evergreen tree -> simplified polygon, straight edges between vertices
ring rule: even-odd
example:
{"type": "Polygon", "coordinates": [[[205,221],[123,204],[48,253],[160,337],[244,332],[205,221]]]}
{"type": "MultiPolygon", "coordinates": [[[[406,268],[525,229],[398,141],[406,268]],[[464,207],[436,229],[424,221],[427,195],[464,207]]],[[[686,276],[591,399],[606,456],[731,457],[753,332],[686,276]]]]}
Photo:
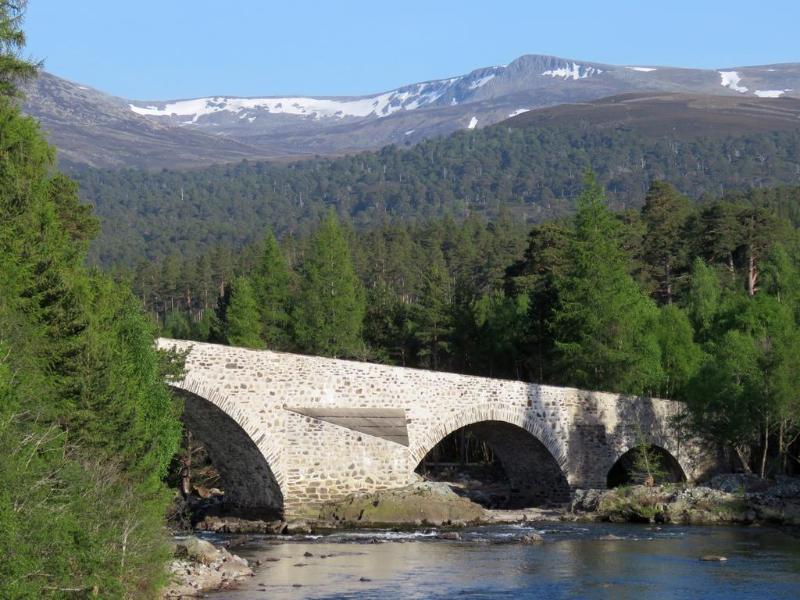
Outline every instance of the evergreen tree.
{"type": "Polygon", "coordinates": [[[413,309],[413,328],[414,336],[419,346],[418,352],[422,365],[437,370],[444,367],[451,347],[451,337],[453,332],[452,309],[452,291],[442,256],[439,254],[434,256],[424,273],[419,298],[413,309]]]}
{"type": "Polygon", "coordinates": [[[369,291],[364,324],[364,340],[368,344],[371,355],[378,361],[403,366],[411,366],[417,353],[411,329],[412,325],[409,315],[409,306],[401,301],[385,281],[377,281],[369,291]]]}
{"type": "Polygon", "coordinates": [[[162,522],[170,496],[161,483],[180,436],[179,410],[163,380],[168,370],[174,371],[172,359],[154,350],[155,330],[142,313],[138,300],[123,286],[85,268],[86,248],[98,225],[78,199],[76,185],[54,171],[54,154],[32,119],[21,116],[14,100],[16,84],[36,69],[18,57],[24,37],[18,27],[25,2],[0,2],[0,208],[0,481],[0,598],[32,598],[94,595],[109,598],[155,597],[165,578],[165,565],[170,555],[162,522]]]}
{"type": "Polygon", "coordinates": [[[26,42],[26,38],[22,25],[27,5],[27,0],[0,0],[0,96],[10,97],[19,96],[18,85],[36,77],[40,64],[21,58],[21,54],[26,42]]]}
{"type": "Polygon", "coordinates": [[[555,222],[534,226],[531,230],[523,259],[514,264],[506,272],[506,294],[512,296],[527,295],[529,311],[525,321],[526,325],[521,342],[525,348],[527,373],[530,379],[542,383],[555,382],[557,372],[555,355],[556,351],[550,326],[555,310],[558,305],[558,293],[557,282],[566,275],[569,262],[569,247],[572,231],[567,223],[555,222]]]}
{"type": "Polygon", "coordinates": [[[685,268],[689,248],[686,239],[686,225],[692,210],[689,199],[679,194],[669,183],[654,180],[645,198],[645,203],[641,213],[646,229],[643,241],[643,255],[648,264],[651,275],[656,282],[656,296],[667,304],[672,303],[675,290],[675,281],[685,268]]]}
{"type": "Polygon", "coordinates": [[[602,190],[593,177],[588,176],[584,190],[578,200],[578,208],[574,221],[574,236],[570,244],[570,265],[565,276],[558,281],[559,304],[553,315],[552,325],[563,382],[588,388],[631,393],[654,392],[663,379],[658,342],[652,328],[657,319],[656,307],[640,290],[628,272],[629,260],[620,246],[618,222],[607,207],[602,190]]]}
{"type": "Polygon", "coordinates": [[[260,259],[253,271],[252,277],[254,293],[260,310],[261,336],[269,349],[284,350],[289,348],[291,343],[289,310],[291,297],[291,276],[283,254],[272,231],[268,230],[263,243],[263,248],[260,259]]]}
{"type": "Polygon", "coordinates": [[[335,214],[330,211],[312,238],[310,247],[301,267],[302,278],[299,295],[293,316],[296,341],[302,350],[309,353],[335,357],[349,357],[361,355],[364,349],[361,337],[365,308],[362,287],[356,276],[347,242],[335,214]]]}
{"type": "Polygon", "coordinates": [[[225,315],[225,329],[227,341],[230,345],[251,348],[263,348],[264,344],[261,338],[260,313],[250,281],[246,277],[240,276],[234,280],[231,286],[230,299],[225,315]]]}

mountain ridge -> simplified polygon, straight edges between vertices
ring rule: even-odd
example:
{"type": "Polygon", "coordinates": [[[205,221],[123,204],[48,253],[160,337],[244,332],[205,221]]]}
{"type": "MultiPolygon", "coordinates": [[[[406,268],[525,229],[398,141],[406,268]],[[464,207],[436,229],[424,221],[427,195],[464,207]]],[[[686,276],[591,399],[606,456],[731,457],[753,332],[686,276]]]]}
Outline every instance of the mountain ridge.
{"type": "Polygon", "coordinates": [[[358,152],[392,144],[407,145],[458,130],[484,127],[541,107],[585,102],[626,93],[664,92],[751,98],[800,98],[800,62],[710,70],[642,65],[614,65],[542,55],[523,55],[506,65],[483,67],[459,76],[410,84],[378,93],[359,96],[214,96],[158,101],[127,100],[45,73],[29,87],[25,110],[40,120],[59,150],[62,162],[100,167],[183,168],[250,159],[290,159],[358,152]]]}

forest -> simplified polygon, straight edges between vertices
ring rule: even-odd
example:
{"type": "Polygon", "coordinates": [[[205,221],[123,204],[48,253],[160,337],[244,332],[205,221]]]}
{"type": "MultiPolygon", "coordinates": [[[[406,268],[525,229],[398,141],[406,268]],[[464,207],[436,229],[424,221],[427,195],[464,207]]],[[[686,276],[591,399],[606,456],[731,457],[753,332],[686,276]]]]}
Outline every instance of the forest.
{"type": "Polygon", "coordinates": [[[800,471],[800,188],[776,185],[796,181],[796,132],[681,143],[639,139],[627,132],[598,133],[498,127],[422,143],[418,147],[286,165],[245,163],[184,173],[78,172],[76,182],[58,171],[55,154],[36,121],[20,113],[19,84],[35,76],[39,65],[22,57],[24,1],[0,1],[0,488],[0,598],[153,598],[164,583],[171,554],[164,519],[175,494],[164,483],[182,441],[181,407],[166,383],[182,374],[182,356],[156,351],[156,335],[686,400],[688,411],[679,426],[728,448],[736,468],[764,476],[800,471]]]}
{"type": "Polygon", "coordinates": [[[200,255],[219,242],[233,248],[260,240],[267,222],[279,236],[307,234],[331,209],[358,229],[388,222],[423,222],[448,216],[459,221],[475,214],[494,220],[502,207],[517,220],[532,224],[570,214],[582,187],[583,173],[594,170],[614,209],[638,208],[652,180],[666,180],[691,198],[716,197],[735,190],[780,185],[800,185],[800,168],[797,161],[800,129],[733,136],[699,137],[644,134],[635,130],[567,127],[562,125],[509,127],[503,124],[429,140],[409,148],[387,147],[381,150],[332,159],[316,159],[285,164],[249,161],[188,171],[96,170],[82,167],[73,172],[84,200],[91,203],[105,227],[89,252],[93,264],[134,266],[138,261],[164,258],[174,251],[184,255],[200,255]]]}
{"type": "Polygon", "coordinates": [[[76,184],[55,170],[55,149],[48,145],[36,121],[20,114],[17,85],[36,74],[37,64],[19,57],[26,38],[20,26],[26,3],[1,0],[0,5],[0,302],[0,555],[0,599],[95,598],[154,598],[167,577],[166,565],[171,553],[164,527],[164,515],[173,496],[162,481],[181,440],[180,410],[164,381],[181,370],[181,357],[157,353],[153,344],[156,328],[128,287],[85,265],[88,247],[98,230],[98,222],[78,197],[76,184]]]}
{"type": "Polygon", "coordinates": [[[736,467],[763,475],[797,471],[800,424],[800,282],[797,207],[800,188],[760,189],[696,203],[663,181],[653,181],[638,210],[612,211],[601,185],[590,175],[585,181],[574,215],[528,227],[501,211],[496,220],[486,222],[475,215],[461,222],[448,218],[413,224],[389,224],[360,231],[340,222],[332,210],[307,237],[286,237],[281,244],[268,227],[263,240],[240,251],[221,245],[195,259],[180,260],[175,254],[160,262],[143,264],[135,273],[132,287],[167,336],[537,382],[686,400],[690,409],[683,426],[733,449],[736,467]]]}

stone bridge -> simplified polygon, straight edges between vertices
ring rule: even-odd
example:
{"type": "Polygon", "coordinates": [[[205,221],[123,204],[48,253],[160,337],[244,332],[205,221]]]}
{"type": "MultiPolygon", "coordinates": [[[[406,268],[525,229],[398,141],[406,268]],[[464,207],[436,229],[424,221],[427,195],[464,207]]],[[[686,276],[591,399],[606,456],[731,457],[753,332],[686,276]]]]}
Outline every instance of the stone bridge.
{"type": "Polygon", "coordinates": [[[451,432],[466,427],[492,447],[513,486],[526,491],[538,501],[564,501],[575,488],[605,488],[610,470],[635,446],[641,433],[667,457],[681,477],[690,481],[703,477],[716,463],[712,452],[693,441],[683,439],[672,430],[670,418],[683,410],[678,402],[406,368],[160,338],[159,348],[187,351],[185,379],[171,384],[185,401],[184,418],[187,429],[205,445],[212,460],[220,471],[227,505],[248,512],[285,511],[290,517],[311,514],[319,504],[358,491],[371,491],[406,485],[418,480],[415,470],[431,449],[451,432]]]}

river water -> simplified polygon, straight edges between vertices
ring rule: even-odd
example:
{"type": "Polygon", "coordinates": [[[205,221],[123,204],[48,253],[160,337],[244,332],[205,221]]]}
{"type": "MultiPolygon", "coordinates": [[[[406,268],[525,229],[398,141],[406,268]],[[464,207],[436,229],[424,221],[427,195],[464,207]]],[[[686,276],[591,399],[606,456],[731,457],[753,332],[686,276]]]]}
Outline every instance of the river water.
{"type": "Polygon", "coordinates": [[[556,523],[482,527],[460,531],[462,540],[438,540],[438,530],[409,532],[373,531],[287,538],[256,537],[232,550],[249,560],[263,561],[255,576],[236,589],[209,596],[236,600],[333,599],[515,598],[559,599],[564,598],[663,599],[800,599],[800,539],[772,528],[698,527],[556,523]],[[543,534],[545,542],[524,546],[516,540],[530,531],[543,534]],[[709,554],[727,556],[725,562],[705,562],[698,559],[709,554]]]}

